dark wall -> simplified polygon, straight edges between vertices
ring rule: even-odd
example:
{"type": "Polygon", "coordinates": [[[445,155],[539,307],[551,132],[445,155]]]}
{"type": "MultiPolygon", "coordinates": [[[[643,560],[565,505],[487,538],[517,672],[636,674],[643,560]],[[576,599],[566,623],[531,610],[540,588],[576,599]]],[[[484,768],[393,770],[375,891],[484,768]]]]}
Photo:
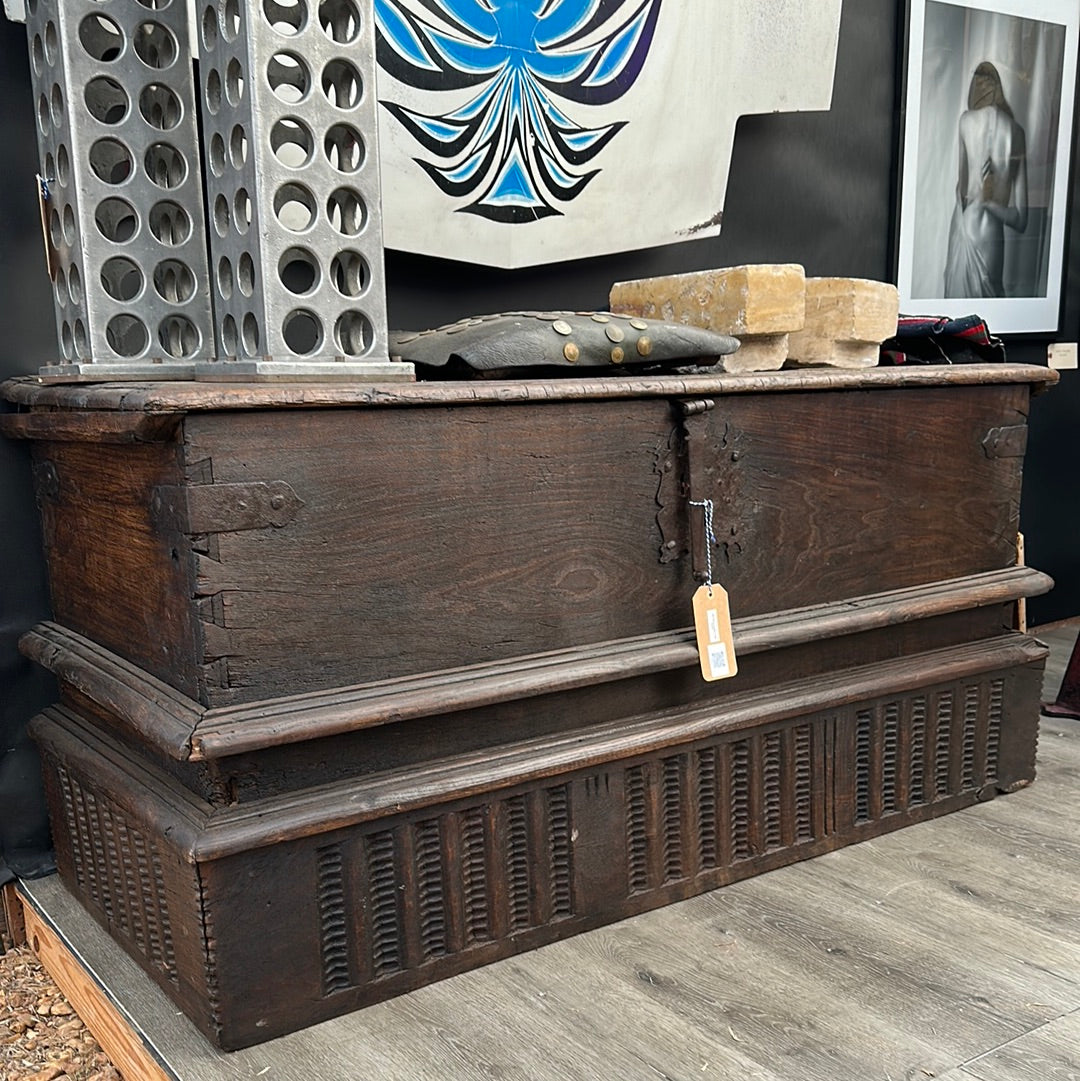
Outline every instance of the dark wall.
{"type": "MultiPolygon", "coordinates": [[[[844,8],[833,107],[829,113],[744,117],[739,123],[721,236],[685,244],[515,272],[486,269],[398,253],[387,255],[390,322],[396,328],[430,327],[469,314],[531,308],[603,308],[612,281],[749,262],[798,262],[811,274],[888,279],[892,274],[893,183],[897,162],[897,68],[900,0],[848,0],[844,8]]],[[[0,440],[0,847],[0,852],[20,874],[43,867],[43,819],[32,751],[25,740],[25,721],[54,694],[44,675],[20,659],[14,644],[20,632],[47,615],[47,598],[25,446],[0,440]]],[[[23,28],[0,19],[0,139],[5,150],[0,177],[0,283],[4,344],[0,357],[0,377],[32,372],[56,354],[51,298],[43,267],[35,195],[36,148],[23,28]]],[[[1034,623],[1080,613],[1080,501],[1073,496],[1080,408],[1080,377],[1068,372],[1061,386],[1035,403],[1024,493],[1023,518],[1030,562],[1058,578],[1058,590],[1030,606],[1034,623]]],[[[1060,340],[1080,338],[1080,224],[1074,222],[1068,297],[1060,340]]],[[[1010,342],[1010,359],[1045,364],[1046,340],[1010,342]]]]}
{"type": "MultiPolygon", "coordinates": [[[[1075,494],[1080,473],[1080,370],[1065,370],[1056,388],[1034,401],[1021,507],[1021,525],[1025,533],[1027,561],[1053,576],[1057,586],[1048,596],[1034,599],[1029,605],[1029,617],[1034,625],[1070,618],[1080,614],[1080,498],[1075,494]]],[[[1080,342],[1080,116],[1074,133],[1071,187],[1071,219],[1065,257],[1065,286],[1061,321],[1056,341],[1080,342]]],[[[1046,363],[1046,339],[1013,343],[1009,358],[1032,363],[1046,363]]]]}
{"type": "MultiPolygon", "coordinates": [[[[44,672],[20,656],[15,645],[20,633],[49,614],[37,516],[31,485],[28,446],[0,438],[0,882],[12,871],[28,877],[52,867],[47,852],[48,836],[36,754],[24,731],[28,717],[55,698],[55,690],[44,672]]],[[[0,378],[32,373],[56,352],[51,292],[44,270],[35,181],[37,158],[24,28],[0,18],[0,145],[3,149],[0,170],[0,357],[0,378]]]]}

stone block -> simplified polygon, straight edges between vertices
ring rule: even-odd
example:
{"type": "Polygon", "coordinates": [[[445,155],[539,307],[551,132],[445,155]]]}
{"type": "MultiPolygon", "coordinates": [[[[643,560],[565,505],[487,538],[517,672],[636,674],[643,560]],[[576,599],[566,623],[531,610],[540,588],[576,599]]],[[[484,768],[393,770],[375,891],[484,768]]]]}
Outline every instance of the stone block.
{"type": "Polygon", "coordinates": [[[730,372],[776,370],[783,366],[789,353],[788,333],[804,325],[805,279],[803,267],[792,264],[757,264],[615,283],[609,297],[611,311],[702,327],[738,337],[742,345],[737,353],[722,358],[719,366],[730,372]]]}
{"type": "Polygon", "coordinates": [[[895,334],[899,311],[899,296],[895,285],[870,280],[846,278],[807,278],[806,282],[805,323],[803,328],[789,337],[789,360],[796,365],[819,365],[848,368],[872,367],[877,364],[880,343],[895,334]]]}
{"type": "Polygon", "coordinates": [[[610,308],[614,312],[695,325],[743,338],[748,335],[778,335],[802,328],[804,315],[805,275],[802,266],[790,264],[761,264],[717,269],[616,283],[610,293],[610,308]]]}

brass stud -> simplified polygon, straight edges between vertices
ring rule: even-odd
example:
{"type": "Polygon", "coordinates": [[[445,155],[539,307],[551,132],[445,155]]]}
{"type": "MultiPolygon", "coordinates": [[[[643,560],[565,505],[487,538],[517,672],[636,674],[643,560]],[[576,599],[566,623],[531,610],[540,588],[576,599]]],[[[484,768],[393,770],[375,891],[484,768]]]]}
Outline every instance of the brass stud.
{"type": "Polygon", "coordinates": [[[573,342],[568,342],[564,345],[563,354],[566,360],[571,363],[575,363],[580,358],[580,348],[573,342]]]}
{"type": "Polygon", "coordinates": [[[650,337],[642,335],[638,340],[636,346],[638,354],[644,357],[649,356],[652,350],[652,343],[650,337]]]}
{"type": "Polygon", "coordinates": [[[645,320],[638,318],[632,318],[630,321],[630,326],[635,329],[641,331],[648,329],[649,325],[645,320]]]}
{"type": "Polygon", "coordinates": [[[599,313],[593,313],[590,318],[595,322],[603,324],[610,322],[610,318],[606,315],[599,313]]]}
{"type": "Polygon", "coordinates": [[[553,329],[560,335],[568,335],[572,333],[572,328],[570,324],[564,320],[559,319],[552,324],[553,329]]]}
{"type": "Polygon", "coordinates": [[[620,346],[614,346],[610,353],[611,361],[615,364],[620,364],[624,360],[625,354],[623,348],[620,346]]]}
{"type": "Polygon", "coordinates": [[[615,325],[608,325],[605,329],[605,333],[607,337],[611,342],[618,343],[624,340],[625,334],[622,328],[615,325]]]}

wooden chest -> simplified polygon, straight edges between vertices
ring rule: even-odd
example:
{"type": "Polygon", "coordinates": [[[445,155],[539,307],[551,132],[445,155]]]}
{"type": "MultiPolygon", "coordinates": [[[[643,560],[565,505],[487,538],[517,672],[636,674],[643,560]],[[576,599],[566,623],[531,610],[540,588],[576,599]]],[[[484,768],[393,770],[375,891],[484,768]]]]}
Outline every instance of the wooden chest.
{"type": "Polygon", "coordinates": [[[999,366],[851,373],[387,386],[4,387],[20,411],[1,418],[6,434],[32,439],[56,621],[27,633],[23,650],[58,674],[63,701],[37,719],[61,871],[70,887],[217,1044],[240,1047],[539,944],[1007,791],[1032,780],[1043,646],[1012,628],[1016,600],[1048,589],[1046,576],[1015,564],[1019,490],[1030,393],[1053,377],[1044,369],[999,366]],[[731,593],[740,674],[719,684],[700,680],[689,603],[709,557],[698,501],[716,504],[713,572],[731,593]]]}

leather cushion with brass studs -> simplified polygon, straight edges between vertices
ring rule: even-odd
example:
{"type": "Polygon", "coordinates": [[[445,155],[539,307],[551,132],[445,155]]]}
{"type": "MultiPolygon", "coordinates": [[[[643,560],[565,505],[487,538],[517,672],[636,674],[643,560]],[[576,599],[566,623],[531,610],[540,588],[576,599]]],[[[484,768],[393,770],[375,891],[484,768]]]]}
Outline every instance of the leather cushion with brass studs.
{"type": "Polygon", "coordinates": [[[659,368],[714,365],[721,356],[735,352],[740,343],[733,337],[698,327],[603,312],[516,312],[475,317],[430,330],[390,333],[390,355],[421,366],[421,374],[443,378],[473,373],[487,375],[525,375],[522,369],[543,370],[561,369],[560,374],[570,375],[582,369],[659,368]]]}

